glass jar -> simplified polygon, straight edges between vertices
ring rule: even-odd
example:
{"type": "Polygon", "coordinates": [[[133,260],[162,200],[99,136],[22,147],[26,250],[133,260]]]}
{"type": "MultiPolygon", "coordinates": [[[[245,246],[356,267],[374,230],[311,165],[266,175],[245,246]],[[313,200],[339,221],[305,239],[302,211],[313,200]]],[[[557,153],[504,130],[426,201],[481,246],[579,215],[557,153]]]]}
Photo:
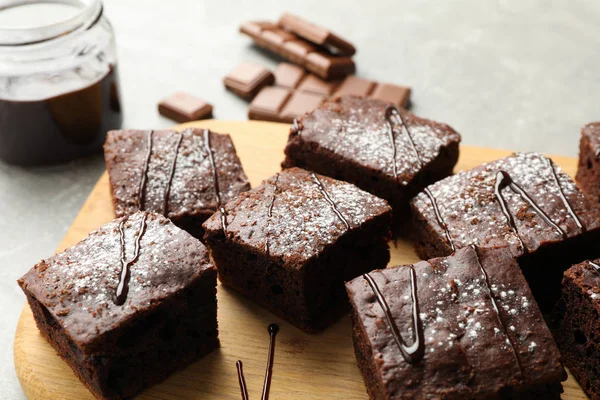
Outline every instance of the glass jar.
{"type": "MultiPolygon", "coordinates": [[[[121,128],[122,116],[120,102],[115,39],[112,26],[103,14],[103,6],[101,0],[56,0],[53,2],[76,8],[72,15],[57,22],[30,27],[13,27],[0,26],[0,159],[8,163],[22,165],[34,165],[64,162],[101,150],[108,130],[121,128]]],[[[0,12],[15,12],[14,7],[30,7],[34,4],[48,3],[48,0],[0,0],[0,12]]]]}

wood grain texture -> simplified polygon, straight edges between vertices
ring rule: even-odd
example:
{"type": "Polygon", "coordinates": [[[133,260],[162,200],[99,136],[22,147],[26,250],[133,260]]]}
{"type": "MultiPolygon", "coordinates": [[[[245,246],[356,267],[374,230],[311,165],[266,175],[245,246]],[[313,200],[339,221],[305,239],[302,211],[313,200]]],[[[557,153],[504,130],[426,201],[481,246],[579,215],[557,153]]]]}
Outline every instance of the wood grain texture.
{"type": "MultiPolygon", "coordinates": [[[[267,325],[274,321],[282,327],[277,339],[274,373],[271,395],[272,399],[367,399],[364,384],[355,363],[351,340],[350,318],[344,318],[321,334],[309,336],[228,289],[218,285],[219,325],[222,348],[142,394],[139,399],[183,400],[188,399],[240,399],[235,363],[240,358],[244,363],[244,368],[251,399],[260,396],[266,363],[268,347],[267,325]]],[[[29,308],[25,306],[19,321],[14,341],[14,358],[16,370],[25,394],[32,400],[93,399],[91,395],[75,377],[69,368],[39,334],[29,308]]],[[[261,122],[232,122],[211,120],[181,125],[180,128],[193,126],[209,128],[217,132],[231,134],[241,160],[253,186],[279,171],[290,125],[261,122]]],[[[98,182],[57,250],[73,246],[91,231],[114,218],[108,185],[108,178],[105,173],[98,182]]],[[[469,169],[484,162],[504,157],[512,152],[462,146],[457,171],[469,169]]],[[[391,265],[410,263],[418,260],[410,243],[401,240],[391,247],[391,265]]],[[[574,400],[587,398],[571,376],[564,386],[563,399],[574,400]]],[[[554,161],[573,177],[576,170],[576,159],[564,157],[553,157],[554,161]]]]}

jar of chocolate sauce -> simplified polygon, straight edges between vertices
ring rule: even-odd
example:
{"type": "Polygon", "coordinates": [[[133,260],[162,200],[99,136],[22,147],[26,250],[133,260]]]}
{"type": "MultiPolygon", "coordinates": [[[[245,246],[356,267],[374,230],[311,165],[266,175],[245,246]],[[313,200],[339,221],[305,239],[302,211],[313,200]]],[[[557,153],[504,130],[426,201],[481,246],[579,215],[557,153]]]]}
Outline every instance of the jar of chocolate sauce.
{"type": "Polygon", "coordinates": [[[122,120],[119,92],[115,39],[112,27],[104,14],[101,0],[55,0],[53,6],[66,8],[64,16],[59,13],[58,21],[39,23],[45,15],[43,7],[49,7],[49,0],[0,0],[0,159],[7,163],[21,165],[35,165],[65,162],[82,156],[101,151],[107,130],[120,128],[122,120]],[[30,9],[31,18],[26,18],[26,26],[12,24],[11,14],[26,13],[25,7],[40,7],[36,10],[30,9]]]}

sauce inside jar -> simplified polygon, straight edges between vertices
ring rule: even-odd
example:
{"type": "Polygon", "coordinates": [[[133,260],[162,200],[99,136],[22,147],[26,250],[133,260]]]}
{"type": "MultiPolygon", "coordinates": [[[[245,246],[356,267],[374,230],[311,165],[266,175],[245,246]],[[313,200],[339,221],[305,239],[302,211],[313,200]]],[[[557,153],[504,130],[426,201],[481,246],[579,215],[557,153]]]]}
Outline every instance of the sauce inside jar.
{"type": "MultiPolygon", "coordinates": [[[[64,33],[54,37],[56,31],[52,32],[51,37],[22,35],[36,28],[16,29],[26,43],[0,44],[0,158],[8,163],[23,165],[45,164],[63,162],[100,151],[107,131],[120,128],[122,123],[114,39],[110,25],[103,16],[101,4],[99,13],[80,17],[77,25],[69,25],[64,33]]],[[[90,0],[84,6],[100,3],[90,0]]],[[[0,31],[3,26],[0,8],[0,31]]]]}

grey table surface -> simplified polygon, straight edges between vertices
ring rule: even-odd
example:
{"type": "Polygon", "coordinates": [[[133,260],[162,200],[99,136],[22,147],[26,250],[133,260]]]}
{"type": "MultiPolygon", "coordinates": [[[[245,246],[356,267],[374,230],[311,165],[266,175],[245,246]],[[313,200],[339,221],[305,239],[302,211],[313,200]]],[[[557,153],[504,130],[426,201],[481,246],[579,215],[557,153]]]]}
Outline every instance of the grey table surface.
{"type": "MultiPolygon", "coordinates": [[[[576,156],[580,126],[600,117],[598,102],[600,90],[600,1],[519,0],[509,1],[419,1],[379,0],[375,1],[323,0],[287,1],[105,0],[105,12],[116,29],[125,115],[125,128],[167,128],[173,124],[156,113],[156,101],[176,90],[185,90],[198,95],[215,104],[215,118],[226,120],[246,120],[247,104],[224,90],[220,79],[238,63],[245,60],[259,62],[274,67],[278,61],[256,50],[237,30],[239,23],[249,19],[276,19],[283,10],[294,12],[326,25],[354,42],[359,50],[355,58],[360,76],[382,81],[410,85],[413,89],[413,111],[420,115],[449,123],[462,134],[464,144],[576,156]]],[[[13,367],[12,346],[16,324],[25,299],[15,281],[38,260],[51,255],[65,233],[104,167],[103,157],[98,156],[61,166],[25,169],[0,164],[0,383],[0,399],[24,399],[13,367]]]]}

